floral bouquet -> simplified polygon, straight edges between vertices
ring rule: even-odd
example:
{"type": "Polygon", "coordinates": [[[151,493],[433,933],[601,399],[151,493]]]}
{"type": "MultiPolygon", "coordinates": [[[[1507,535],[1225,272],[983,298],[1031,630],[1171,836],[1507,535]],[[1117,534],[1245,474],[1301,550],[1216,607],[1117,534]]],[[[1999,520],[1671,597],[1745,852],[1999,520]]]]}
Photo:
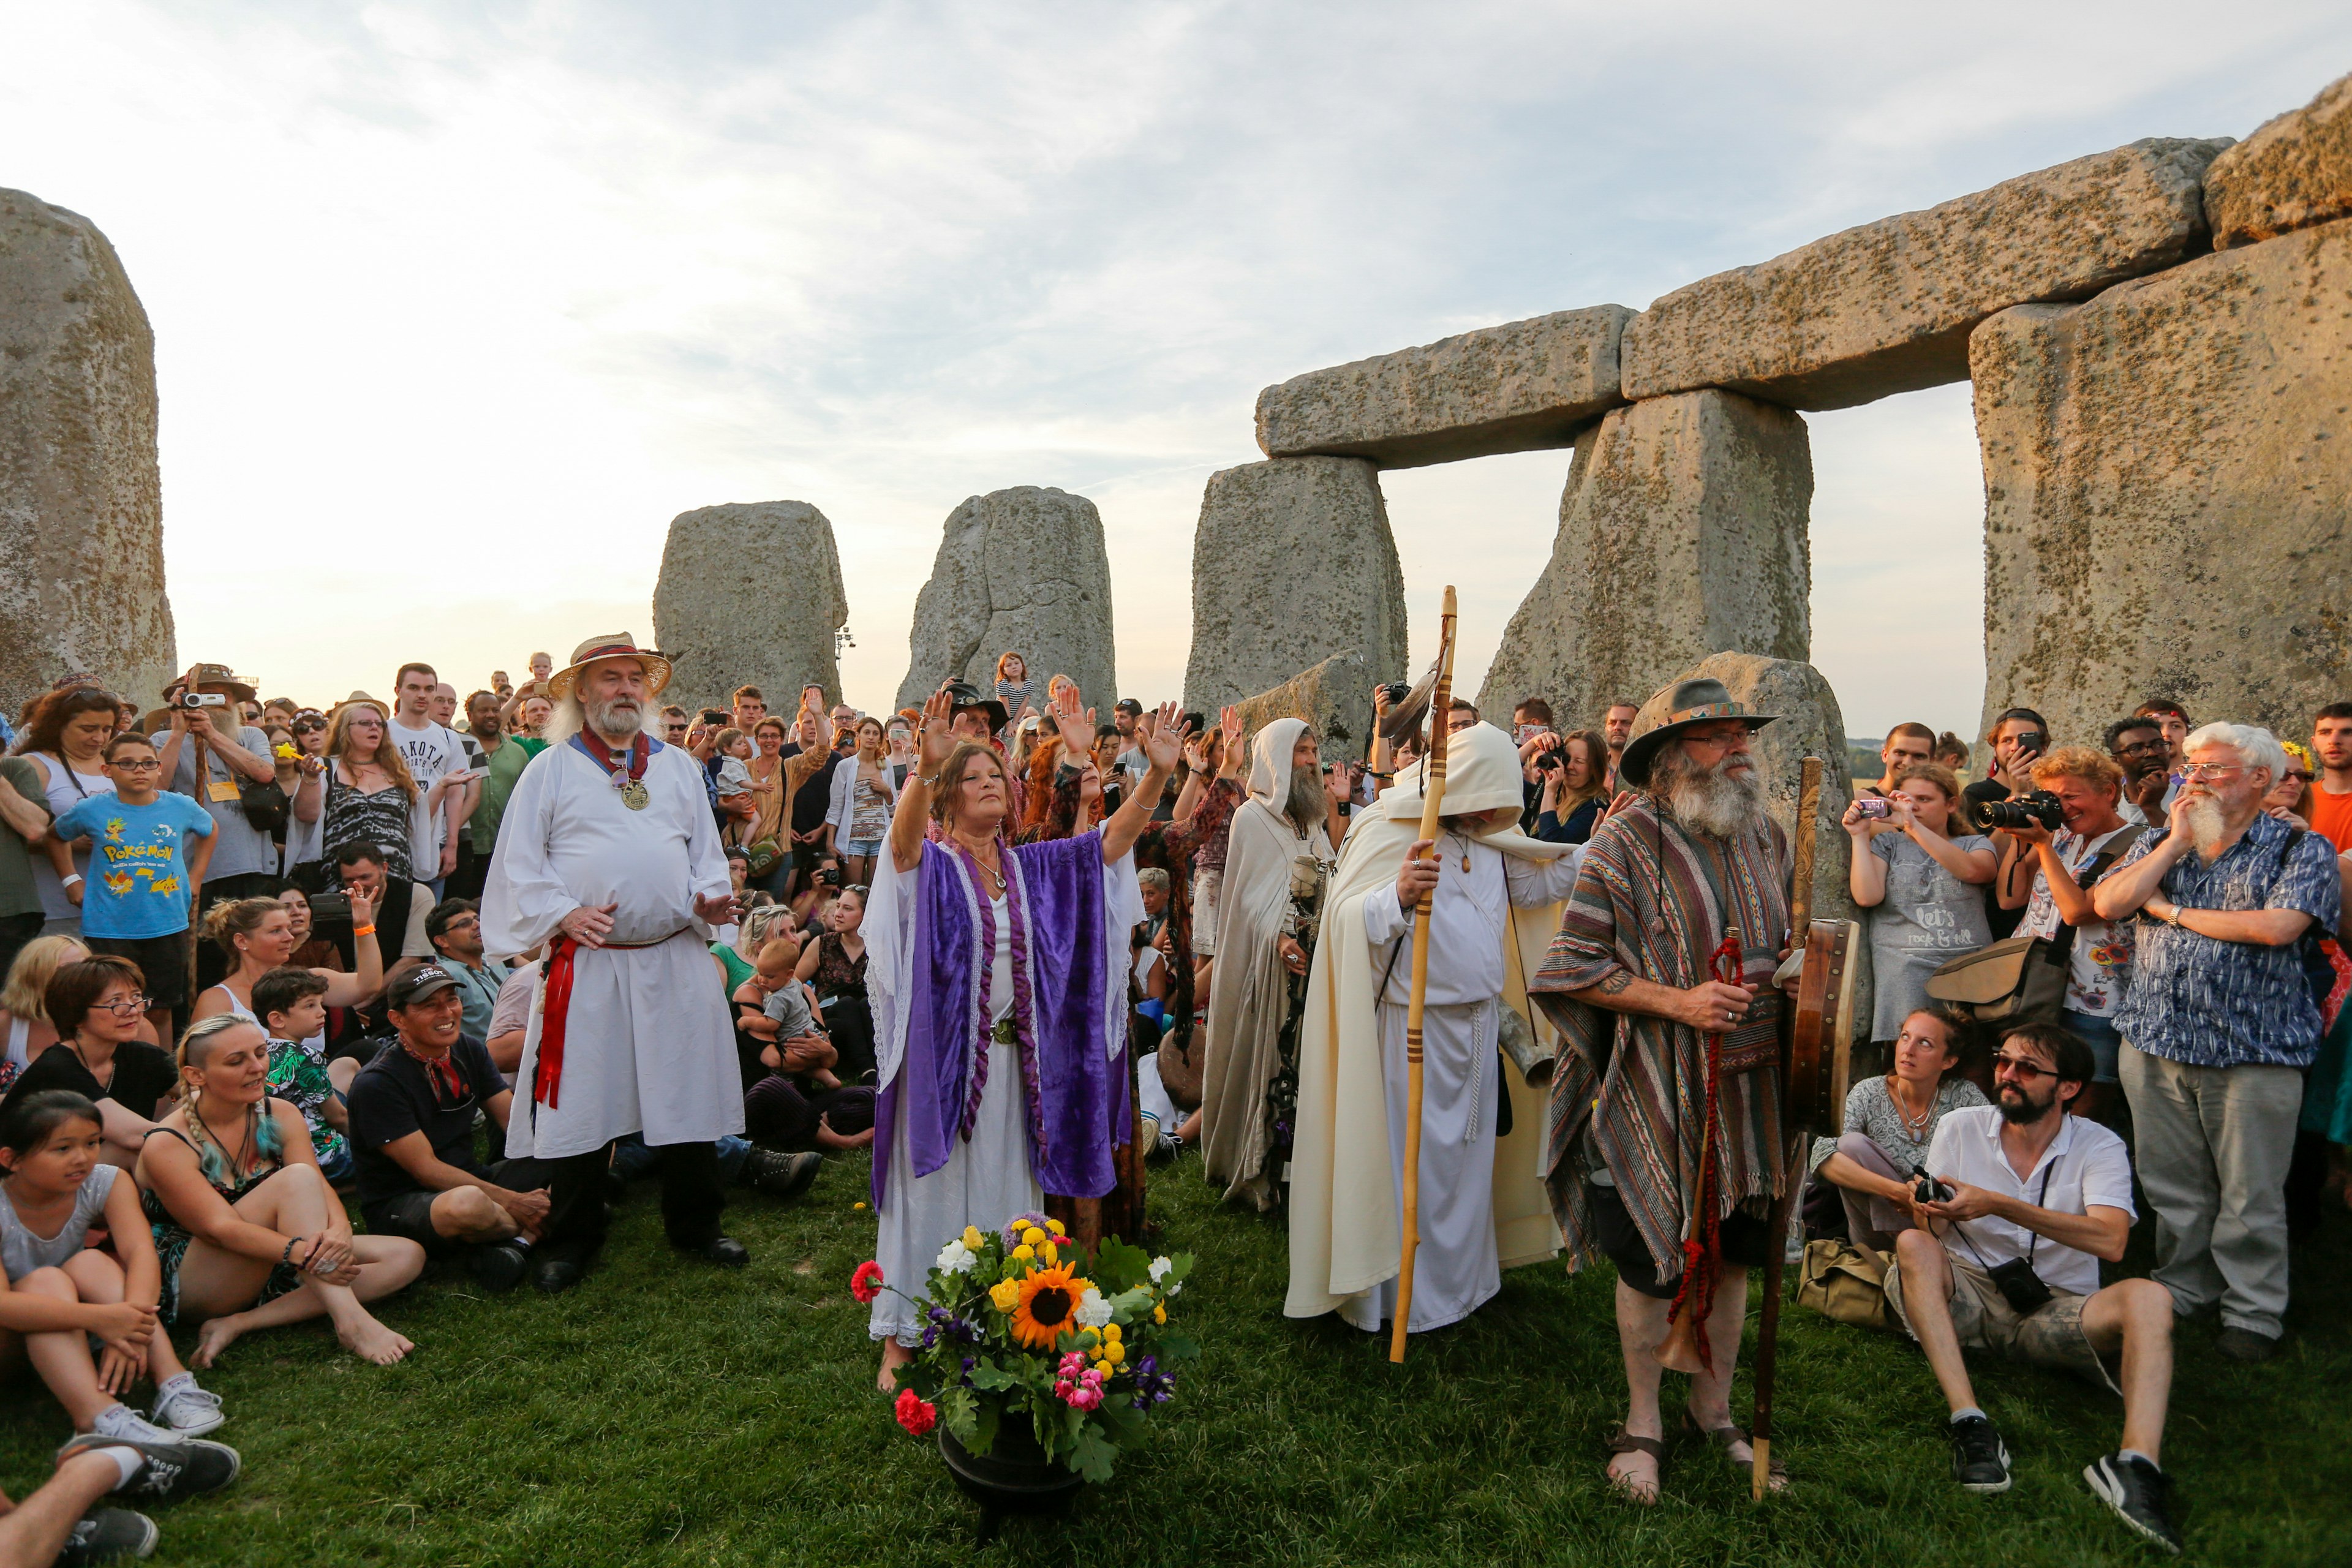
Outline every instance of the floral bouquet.
{"type": "Polygon", "coordinates": [[[853,1295],[863,1304],[889,1288],[910,1302],[925,1321],[921,1348],[899,1374],[895,1416],[908,1433],[924,1437],[941,1423],[969,1453],[986,1456],[1007,1421],[1028,1422],[1045,1457],[1097,1483],[1110,1479],[1118,1453],[1145,1440],[1148,1415],[1174,1395],[1172,1363],[1198,1357],[1197,1344],[1167,1330],[1169,1308],[1193,1264],[1191,1255],[1154,1258],[1113,1237],[1102,1242],[1090,1259],[1056,1220],[1024,1213],[993,1234],[971,1226],[943,1247],[929,1274],[928,1298],[894,1290],[875,1261],[860,1265],[852,1281],[853,1295]]]}

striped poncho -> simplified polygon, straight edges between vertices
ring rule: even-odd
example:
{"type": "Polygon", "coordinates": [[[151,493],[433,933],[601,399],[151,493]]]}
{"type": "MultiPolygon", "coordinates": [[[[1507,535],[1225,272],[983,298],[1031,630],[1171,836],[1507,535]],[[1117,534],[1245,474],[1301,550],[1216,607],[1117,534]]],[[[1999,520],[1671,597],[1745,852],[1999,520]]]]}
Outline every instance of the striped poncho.
{"type": "Polygon", "coordinates": [[[1593,836],[1559,930],[1528,990],[1566,1037],[1552,1083],[1543,1169],[1573,1269],[1599,1254],[1585,1185],[1592,1166],[1606,1165],[1663,1280],[1680,1275],[1685,1212],[1698,1184],[1706,1067],[1705,1037],[1693,1027],[1655,1016],[1611,1011],[1570,1001],[1567,994],[1598,985],[1621,970],[1661,985],[1686,989],[1708,980],[1708,960],[1730,925],[1742,931],[1744,983],[1759,989],[1748,1020],[1724,1037],[1717,1121],[1718,1218],[1744,1200],[1778,1195],[1781,1136],[1778,1033],[1782,997],[1770,982],[1789,926],[1792,863],[1786,835],[1770,820],[1727,841],[1684,829],[1654,796],[1644,795],[1610,816],[1593,836]]]}

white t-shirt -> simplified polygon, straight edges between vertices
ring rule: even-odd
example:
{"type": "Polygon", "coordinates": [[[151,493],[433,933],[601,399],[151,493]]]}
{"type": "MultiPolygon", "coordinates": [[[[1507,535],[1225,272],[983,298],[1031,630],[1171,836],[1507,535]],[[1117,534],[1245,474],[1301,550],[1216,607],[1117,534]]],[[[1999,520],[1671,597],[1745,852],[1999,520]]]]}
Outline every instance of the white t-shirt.
{"type": "Polygon", "coordinates": [[[405,762],[417,786],[416,802],[412,813],[412,861],[416,876],[428,880],[438,876],[446,802],[428,811],[426,801],[434,784],[445,774],[468,767],[464,740],[455,730],[431,721],[413,730],[396,716],[389,722],[387,733],[405,762]]]}
{"type": "MultiPolygon", "coordinates": [[[[2021,1182],[2000,1146],[2001,1113],[1998,1105],[1962,1107],[1945,1112],[1937,1127],[1924,1165],[1933,1174],[2059,1213],[2084,1215],[2090,1206],[2110,1206],[2135,1219],[2129,1155],[2121,1138],[2102,1125],[2074,1115],[2064,1116],[2060,1131],[2028,1176],[2021,1182]]],[[[1943,1240],[1948,1253],[1990,1270],[2011,1259],[2031,1256],[2034,1271],[2051,1288],[2086,1297],[2100,1289],[2098,1260],[2094,1255],[2053,1241],[1998,1217],[1988,1216],[1955,1225],[1943,1240]]]]}

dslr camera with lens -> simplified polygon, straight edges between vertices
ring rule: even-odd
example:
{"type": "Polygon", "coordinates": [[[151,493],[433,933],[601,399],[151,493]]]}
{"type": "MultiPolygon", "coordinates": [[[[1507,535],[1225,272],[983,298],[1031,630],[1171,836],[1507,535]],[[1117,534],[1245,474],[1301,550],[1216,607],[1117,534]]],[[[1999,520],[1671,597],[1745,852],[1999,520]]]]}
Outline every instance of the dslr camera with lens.
{"type": "Polygon", "coordinates": [[[2063,811],[2058,798],[2050,792],[2038,790],[2012,799],[1981,803],[1978,812],[1979,826],[1986,829],[2012,829],[2034,826],[2054,832],[2063,826],[2063,811]]]}

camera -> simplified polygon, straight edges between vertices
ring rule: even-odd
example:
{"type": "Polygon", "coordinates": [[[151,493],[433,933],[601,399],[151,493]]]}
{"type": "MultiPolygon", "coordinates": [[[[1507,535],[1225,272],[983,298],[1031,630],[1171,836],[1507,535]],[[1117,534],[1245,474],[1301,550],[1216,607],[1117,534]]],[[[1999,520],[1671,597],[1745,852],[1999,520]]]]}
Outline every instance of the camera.
{"type": "Polygon", "coordinates": [[[1917,1203],[1947,1202],[1955,1195],[1952,1188],[1937,1180],[1921,1166],[1915,1163],[1910,1172],[1915,1180],[1914,1194],[1917,1203]]]}
{"type": "Polygon", "coordinates": [[[2063,826],[2063,811],[2058,798],[2048,791],[2036,791],[2010,800],[1985,802],[1979,808],[1979,825],[1990,829],[2011,829],[2037,826],[2053,832],[2063,826]]]}
{"type": "Polygon", "coordinates": [[[2021,1316],[2029,1315],[2053,1300],[2051,1289],[2039,1277],[2028,1258],[2011,1259],[1988,1270],[1989,1277],[2014,1311],[2021,1316]]]}
{"type": "Polygon", "coordinates": [[[843,886],[844,877],[842,871],[836,867],[828,866],[819,868],[814,874],[814,880],[817,885],[836,888],[843,886]]]}
{"type": "Polygon", "coordinates": [[[1548,749],[1538,752],[1535,760],[1535,765],[1539,771],[1549,772],[1561,770],[1564,766],[1564,762],[1557,751],[1548,749]]]}
{"type": "Polygon", "coordinates": [[[226,708],[230,699],[225,694],[216,692],[184,691],[174,696],[172,705],[185,710],[226,708]]]}
{"type": "Polygon", "coordinates": [[[1385,683],[1379,689],[1385,696],[1390,706],[1394,707],[1402,703],[1410,696],[1412,688],[1405,682],[1397,681],[1385,683]]]}
{"type": "Polygon", "coordinates": [[[1855,802],[1855,811],[1858,817],[1864,820],[1878,820],[1890,819],[1893,814],[1891,802],[1884,798],[1865,797],[1855,802]]]}

